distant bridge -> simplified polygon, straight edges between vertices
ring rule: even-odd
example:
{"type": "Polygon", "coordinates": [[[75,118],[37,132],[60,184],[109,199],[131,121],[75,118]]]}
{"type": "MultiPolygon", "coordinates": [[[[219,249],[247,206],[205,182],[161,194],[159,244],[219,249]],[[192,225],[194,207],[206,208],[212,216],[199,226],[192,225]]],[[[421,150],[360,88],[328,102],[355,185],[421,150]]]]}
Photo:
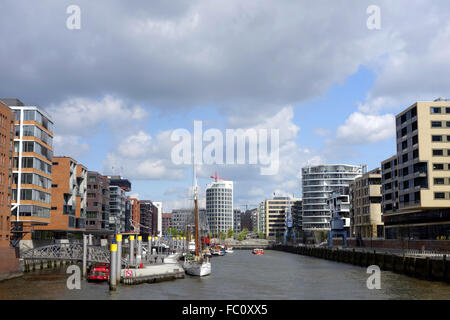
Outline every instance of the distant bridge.
{"type": "MultiPolygon", "coordinates": [[[[60,244],[55,244],[36,248],[28,250],[22,253],[20,257],[25,260],[50,260],[57,261],[55,260],[70,261],[83,261],[83,244],[77,243],[64,243],[60,244]]],[[[110,263],[110,252],[107,250],[97,246],[87,246],[87,262],[95,263],[99,262],[110,263]]],[[[127,260],[122,259],[123,264],[127,265],[127,260]]]]}

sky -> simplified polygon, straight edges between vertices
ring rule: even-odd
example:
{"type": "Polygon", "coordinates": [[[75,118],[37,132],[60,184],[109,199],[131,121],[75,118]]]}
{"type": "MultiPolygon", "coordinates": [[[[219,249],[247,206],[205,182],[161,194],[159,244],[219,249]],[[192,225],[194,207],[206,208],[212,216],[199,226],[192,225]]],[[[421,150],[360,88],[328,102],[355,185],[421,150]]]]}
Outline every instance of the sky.
{"type": "Polygon", "coordinates": [[[384,1],[346,0],[324,1],[190,0],[116,1],[96,0],[49,1],[1,0],[0,5],[0,97],[17,97],[27,105],[36,105],[46,110],[55,122],[54,155],[72,157],[92,170],[108,175],[119,174],[131,180],[133,197],[163,202],[165,212],[190,205],[188,190],[192,183],[192,166],[175,164],[171,155],[176,142],[170,140],[174,130],[185,129],[192,133],[194,121],[202,121],[205,130],[216,129],[224,133],[228,129],[279,129],[279,171],[272,175],[261,175],[260,166],[252,164],[202,165],[197,168],[202,200],[205,187],[216,169],[220,176],[235,181],[234,205],[254,207],[274,194],[301,197],[300,171],[303,166],[330,163],[367,164],[370,170],[395,153],[395,114],[417,101],[427,101],[450,96],[450,3],[446,1],[384,1]],[[80,29],[68,29],[66,21],[73,21],[73,12],[66,9],[72,4],[80,8],[80,29]],[[369,28],[367,22],[374,17],[368,6],[379,7],[379,28],[369,28]]]}

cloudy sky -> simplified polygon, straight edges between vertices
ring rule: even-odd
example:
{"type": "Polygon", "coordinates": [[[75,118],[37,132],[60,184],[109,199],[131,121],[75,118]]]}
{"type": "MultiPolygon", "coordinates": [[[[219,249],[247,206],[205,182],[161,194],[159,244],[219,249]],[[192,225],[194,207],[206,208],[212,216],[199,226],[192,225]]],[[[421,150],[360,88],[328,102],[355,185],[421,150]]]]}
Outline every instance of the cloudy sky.
{"type": "Polygon", "coordinates": [[[170,153],[174,145],[170,138],[173,130],[183,128],[193,132],[193,120],[202,120],[205,129],[267,128],[280,129],[280,169],[277,175],[262,176],[256,165],[201,166],[199,184],[203,189],[216,168],[219,175],[235,181],[235,205],[254,205],[275,193],[301,195],[300,168],[308,164],[331,163],[367,164],[369,169],[379,166],[380,161],[394,154],[394,115],[416,101],[450,96],[450,1],[424,1],[327,0],[309,1],[279,0],[273,1],[241,0],[65,1],[1,0],[0,5],[0,97],[18,97],[27,105],[37,105],[50,112],[55,123],[54,155],[72,156],[91,170],[109,174],[121,174],[133,182],[133,193],[141,198],[164,202],[167,210],[188,204],[187,190],[192,182],[191,167],[173,164],[170,153]],[[74,4],[81,8],[81,30],[71,30],[66,27],[68,5],[74,4]],[[367,29],[367,7],[374,4],[380,7],[381,29],[367,29]]]}

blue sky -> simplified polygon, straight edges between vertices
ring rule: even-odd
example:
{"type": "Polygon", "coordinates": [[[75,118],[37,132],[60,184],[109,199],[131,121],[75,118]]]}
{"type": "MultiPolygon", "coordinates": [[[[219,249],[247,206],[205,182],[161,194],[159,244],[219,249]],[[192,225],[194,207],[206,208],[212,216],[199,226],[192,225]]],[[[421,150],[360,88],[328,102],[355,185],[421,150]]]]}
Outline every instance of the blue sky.
{"type": "Polygon", "coordinates": [[[175,165],[170,154],[175,144],[170,138],[173,130],[184,128],[192,132],[194,120],[202,120],[205,128],[230,129],[278,129],[280,134],[279,172],[274,175],[262,176],[257,165],[203,166],[199,169],[199,185],[204,189],[214,171],[235,182],[235,204],[255,204],[277,193],[300,195],[301,187],[299,172],[303,166],[324,163],[367,164],[370,170],[395,153],[394,115],[418,100],[431,100],[447,95],[450,84],[450,7],[449,1],[364,0],[316,1],[200,0],[166,0],[122,2],[77,0],[31,2],[24,0],[2,0],[0,11],[9,13],[0,19],[0,38],[9,45],[0,47],[0,96],[20,98],[26,105],[38,105],[51,113],[55,123],[54,155],[71,156],[92,170],[106,174],[121,174],[133,182],[132,196],[163,202],[165,211],[188,205],[186,192],[192,181],[191,167],[175,165]],[[66,23],[72,18],[65,9],[74,4],[80,7],[80,29],[69,29],[66,23]],[[379,29],[368,28],[368,5],[379,6],[379,29]]]}

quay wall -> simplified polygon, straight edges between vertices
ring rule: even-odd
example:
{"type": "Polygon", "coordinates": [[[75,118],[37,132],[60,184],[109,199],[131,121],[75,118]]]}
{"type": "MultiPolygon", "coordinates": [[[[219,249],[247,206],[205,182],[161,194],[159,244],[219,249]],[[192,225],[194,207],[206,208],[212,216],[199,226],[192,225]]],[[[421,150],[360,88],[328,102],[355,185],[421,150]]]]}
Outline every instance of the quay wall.
{"type": "Polygon", "coordinates": [[[294,246],[274,245],[270,249],[308,256],[365,267],[372,265],[378,265],[381,270],[390,271],[412,277],[433,281],[441,281],[450,283],[450,264],[445,255],[441,258],[437,259],[432,259],[428,257],[414,257],[402,256],[394,254],[374,251],[369,251],[363,252],[352,249],[326,248],[322,247],[300,246],[294,246]]]}
{"type": "MultiPolygon", "coordinates": [[[[431,251],[450,251],[450,240],[402,240],[394,239],[396,240],[380,239],[376,238],[372,239],[368,238],[363,238],[363,245],[358,247],[368,248],[377,248],[398,249],[409,250],[407,249],[417,250],[421,250],[423,249],[431,251]]],[[[347,238],[347,246],[353,247],[357,247],[357,242],[355,238],[347,238]]],[[[333,238],[333,245],[343,245],[342,239],[338,238],[333,238]]]]}
{"type": "Polygon", "coordinates": [[[7,247],[0,247],[0,281],[6,280],[22,276],[23,274],[19,264],[19,260],[16,256],[16,253],[14,249],[7,247]]]}

